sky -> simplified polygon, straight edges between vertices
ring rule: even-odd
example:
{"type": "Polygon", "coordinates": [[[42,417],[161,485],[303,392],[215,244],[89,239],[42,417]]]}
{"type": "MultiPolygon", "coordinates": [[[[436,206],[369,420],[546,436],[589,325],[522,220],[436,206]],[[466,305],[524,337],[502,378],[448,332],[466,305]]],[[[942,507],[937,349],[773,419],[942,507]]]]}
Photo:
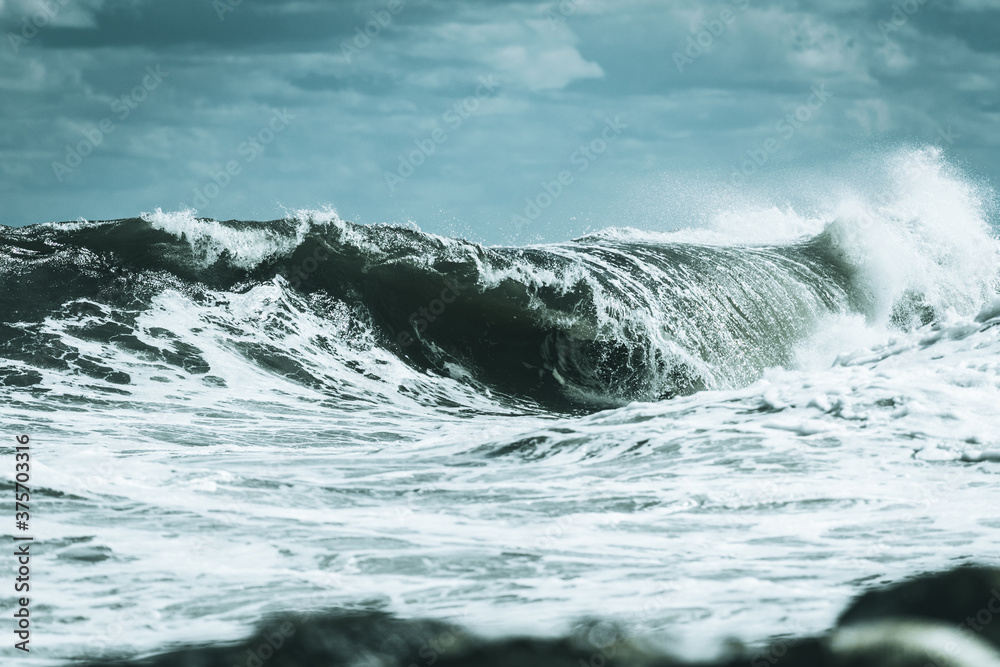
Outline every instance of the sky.
{"type": "Polygon", "coordinates": [[[597,0],[510,2],[498,0],[0,0],[0,224],[17,226],[48,221],[133,217],[143,212],[189,210],[218,219],[268,220],[302,209],[334,208],[344,220],[414,224],[425,230],[494,244],[560,240],[613,225],[669,230],[749,195],[783,205],[832,188],[829,179],[848,178],[875,153],[903,145],[936,146],[953,162],[987,184],[1000,184],[1000,0],[937,0],[820,2],[597,0]]]}

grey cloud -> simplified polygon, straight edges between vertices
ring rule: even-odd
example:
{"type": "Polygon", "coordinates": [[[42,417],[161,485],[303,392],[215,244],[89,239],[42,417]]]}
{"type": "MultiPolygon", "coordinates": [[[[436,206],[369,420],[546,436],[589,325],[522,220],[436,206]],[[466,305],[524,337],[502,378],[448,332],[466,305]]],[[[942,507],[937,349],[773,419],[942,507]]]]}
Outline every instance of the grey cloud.
{"type": "MultiPolygon", "coordinates": [[[[878,22],[891,19],[893,3],[844,2],[680,2],[577,0],[572,12],[560,12],[559,3],[411,0],[348,59],[344,51],[389,0],[346,2],[245,0],[220,20],[211,2],[199,0],[80,2],[77,15],[46,25],[15,54],[6,42],[0,53],[0,175],[0,223],[23,224],[53,219],[118,217],[190,203],[195,192],[279,106],[298,115],[291,127],[200,213],[223,218],[271,218],[288,208],[335,205],[344,216],[371,222],[415,220],[427,229],[501,241],[511,214],[560,170],[610,114],[628,117],[630,128],[537,223],[542,238],[561,238],[607,224],[626,224],[636,183],[653,180],[725,177],[747,151],[769,137],[778,121],[803,103],[813,85],[826,84],[834,96],[775,158],[775,168],[822,159],[850,161],[852,152],[876,142],[938,142],[948,126],[956,136],[945,150],[991,179],[1000,178],[995,127],[998,118],[996,30],[1000,25],[1000,9],[983,0],[927,3],[885,38],[878,22]],[[436,126],[446,127],[442,114],[472,91],[478,76],[493,74],[504,82],[499,92],[471,115],[403,186],[390,193],[383,175],[436,126]],[[115,130],[61,183],[52,168],[107,116],[115,120],[115,130]],[[141,83],[145,67],[159,65],[171,75],[124,119],[118,119],[110,106],[141,83]],[[740,13],[679,72],[674,57],[725,9],[740,13]]],[[[3,3],[0,25],[12,32],[34,0],[3,3]]]]}

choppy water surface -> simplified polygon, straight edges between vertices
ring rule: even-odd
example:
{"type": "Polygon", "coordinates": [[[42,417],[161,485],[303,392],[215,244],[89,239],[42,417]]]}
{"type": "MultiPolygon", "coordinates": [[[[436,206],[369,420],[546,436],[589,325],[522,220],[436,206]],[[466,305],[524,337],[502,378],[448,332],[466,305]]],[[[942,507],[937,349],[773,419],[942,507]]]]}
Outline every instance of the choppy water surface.
{"type": "Polygon", "coordinates": [[[799,220],[807,234],[753,245],[703,229],[664,235],[617,229],[551,247],[492,248],[390,227],[359,227],[316,212],[272,223],[224,224],[163,212],[128,221],[39,226],[0,234],[0,389],[5,423],[33,437],[34,661],[89,655],[136,655],[178,643],[239,637],[266,612],[337,607],[386,609],[401,615],[458,620],[485,634],[561,632],[580,618],[599,616],[698,656],[709,655],[725,636],[756,643],[777,634],[817,632],[829,627],[847,599],[867,585],[969,560],[998,564],[1000,517],[1000,304],[997,300],[997,248],[982,195],[928,152],[898,162],[881,201],[846,205],[824,217],[799,220]]]}

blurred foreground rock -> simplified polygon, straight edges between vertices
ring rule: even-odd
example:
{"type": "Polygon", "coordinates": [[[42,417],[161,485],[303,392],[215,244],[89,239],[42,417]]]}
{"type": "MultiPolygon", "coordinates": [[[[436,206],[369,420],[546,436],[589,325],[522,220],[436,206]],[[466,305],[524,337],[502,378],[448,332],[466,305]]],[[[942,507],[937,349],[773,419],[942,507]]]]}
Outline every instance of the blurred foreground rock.
{"type": "MultiPolygon", "coordinates": [[[[496,640],[483,640],[454,625],[433,621],[403,620],[379,613],[331,612],[323,615],[271,618],[262,623],[254,637],[236,644],[194,647],[140,660],[89,663],[91,667],[442,667],[639,667],[691,665],[668,656],[651,654],[634,645],[617,627],[602,622],[564,639],[511,638],[496,640]]],[[[836,628],[825,636],[773,643],[767,648],[713,663],[698,663],[703,667],[772,667],[1000,667],[1000,569],[963,567],[944,573],[924,575],[859,596],[842,615],[836,628]]]]}

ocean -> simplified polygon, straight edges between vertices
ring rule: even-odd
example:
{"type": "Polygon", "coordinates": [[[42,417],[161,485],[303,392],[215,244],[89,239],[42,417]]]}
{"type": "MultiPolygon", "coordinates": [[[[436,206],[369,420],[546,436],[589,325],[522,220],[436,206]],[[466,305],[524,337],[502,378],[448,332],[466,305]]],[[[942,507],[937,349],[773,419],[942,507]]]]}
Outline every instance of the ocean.
{"type": "MultiPolygon", "coordinates": [[[[1000,566],[1000,254],[994,193],[931,149],[913,149],[888,160],[879,191],[865,199],[844,194],[824,209],[802,212],[781,204],[733,210],[697,226],[664,233],[616,226],[559,243],[489,246],[394,225],[361,225],[342,220],[334,210],[298,211],[270,222],[215,221],[188,211],[156,211],[131,219],[0,227],[0,399],[7,494],[13,494],[15,434],[31,441],[32,649],[23,664],[63,664],[72,658],[138,657],[181,645],[241,638],[266,615],[338,608],[458,622],[483,635],[557,636],[584,619],[605,619],[689,657],[707,658],[731,640],[758,646],[775,637],[824,632],[851,598],[868,586],[967,562],[1000,566]]],[[[15,608],[16,595],[5,585],[4,608],[15,608]]],[[[20,536],[10,517],[3,539],[20,536]]]]}

